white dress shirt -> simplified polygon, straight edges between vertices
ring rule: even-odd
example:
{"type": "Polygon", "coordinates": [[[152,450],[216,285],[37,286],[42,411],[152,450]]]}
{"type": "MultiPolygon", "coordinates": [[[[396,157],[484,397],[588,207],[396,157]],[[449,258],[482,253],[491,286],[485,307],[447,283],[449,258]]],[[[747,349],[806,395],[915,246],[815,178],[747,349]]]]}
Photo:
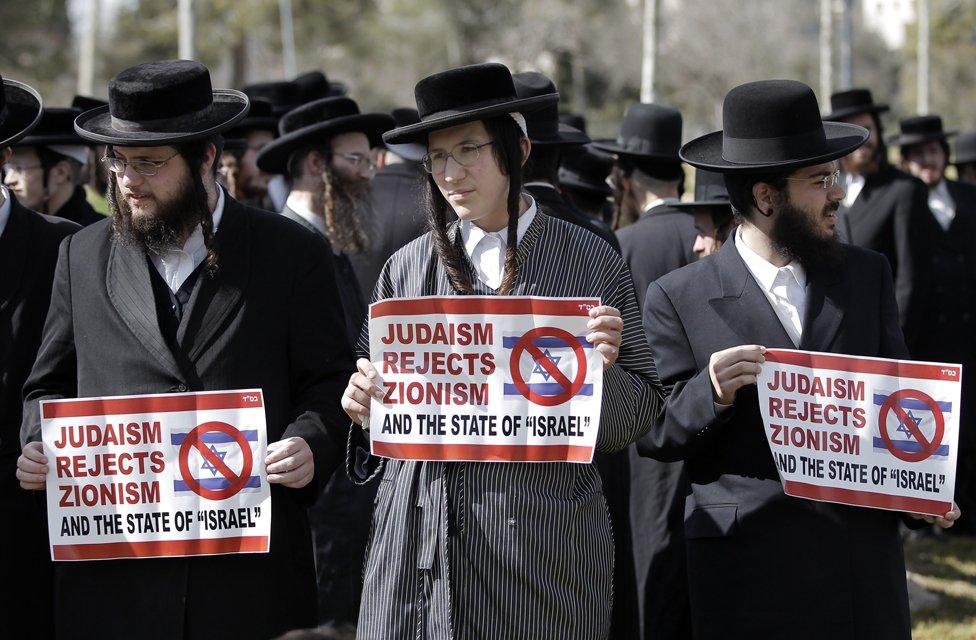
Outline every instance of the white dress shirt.
{"type": "Polygon", "coordinates": [[[305,203],[305,199],[299,195],[297,191],[292,191],[285,202],[285,207],[289,208],[299,215],[324,236],[328,237],[326,229],[326,223],[324,217],[316,214],[307,207],[305,203]]]}
{"type": "Polygon", "coordinates": [[[654,209],[661,206],[680,203],[680,199],[676,198],[658,198],[653,201],[643,210],[642,215],[650,213],[654,209]]]}
{"type": "Polygon", "coordinates": [[[845,173],[845,196],[842,203],[845,207],[850,208],[856,200],[863,188],[865,183],[865,177],[849,173],[845,173]]]}
{"type": "Polygon", "coordinates": [[[743,240],[740,226],[736,233],[735,245],[746,266],[759,285],[794,345],[799,346],[803,329],[802,325],[807,305],[806,294],[807,278],[803,267],[794,261],[784,267],[777,267],[755,253],[743,240]]]}
{"type": "Polygon", "coordinates": [[[0,204],[0,236],[2,236],[10,216],[11,208],[11,199],[9,191],[5,186],[0,185],[0,197],[2,197],[2,204],[0,204]]]}
{"type": "Polygon", "coordinates": [[[947,232],[955,216],[955,204],[948,190],[946,181],[943,179],[933,188],[929,190],[928,199],[928,204],[932,214],[945,231],[947,232]]]}
{"type": "MultiPolygon", "coordinates": [[[[471,221],[461,221],[460,228],[463,244],[479,279],[493,289],[497,289],[501,284],[503,277],[505,256],[507,247],[507,228],[497,232],[486,232],[471,221]]],[[[530,202],[528,209],[519,217],[517,225],[517,241],[520,242],[537,212],[536,202],[530,196],[526,196],[530,202]]]]}
{"type": "MultiPolygon", "coordinates": [[[[185,242],[182,249],[171,249],[160,255],[152,255],[151,260],[157,270],[173,293],[177,292],[186,280],[199,265],[206,259],[208,251],[205,245],[201,225],[197,226],[185,242]]],[[[224,193],[222,188],[217,187],[218,198],[213,214],[213,229],[215,234],[221,221],[224,204],[224,193]]]]}

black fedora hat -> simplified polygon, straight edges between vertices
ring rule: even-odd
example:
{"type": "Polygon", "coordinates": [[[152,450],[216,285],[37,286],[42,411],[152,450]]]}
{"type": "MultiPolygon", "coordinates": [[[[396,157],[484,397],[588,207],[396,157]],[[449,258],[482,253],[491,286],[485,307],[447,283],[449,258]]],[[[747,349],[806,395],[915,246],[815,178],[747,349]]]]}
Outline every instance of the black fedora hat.
{"type": "Polygon", "coordinates": [[[691,212],[696,209],[706,207],[731,206],[728,192],[723,174],[698,168],[695,173],[694,201],[676,203],[671,206],[691,212]]]}
{"type": "MultiPolygon", "coordinates": [[[[386,143],[387,149],[405,159],[416,162],[421,162],[427,151],[426,145],[415,143],[392,144],[386,143]]],[[[390,115],[393,117],[396,127],[401,127],[416,124],[420,122],[419,112],[414,108],[409,107],[399,107],[391,110],[390,115]]]]}
{"type": "MultiPolygon", "coordinates": [[[[560,121],[556,103],[543,107],[525,116],[529,140],[535,145],[550,146],[579,146],[590,142],[590,138],[580,130],[560,121]]],[[[539,72],[525,72],[512,75],[518,98],[525,98],[556,93],[556,87],[551,79],[539,72]]]]}
{"type": "Polygon", "coordinates": [[[279,117],[302,104],[300,97],[300,88],[296,83],[289,81],[272,81],[248,84],[241,87],[241,91],[252,100],[263,99],[271,104],[272,115],[279,117]]]}
{"type": "Polygon", "coordinates": [[[384,113],[360,113],[357,103],[348,97],[333,97],[317,100],[297,108],[284,115],[279,123],[279,137],[261,150],[256,161],[259,168],[268,173],[285,173],[289,156],[305,144],[315,141],[324,141],[338,134],[352,132],[362,132],[368,136],[371,147],[380,144],[381,134],[395,126],[394,118],[384,113]]]}
{"type": "Polygon", "coordinates": [[[329,80],[323,71],[309,71],[296,76],[292,82],[298,87],[298,98],[301,104],[327,97],[337,97],[346,95],[348,90],[345,84],[329,80]]]}
{"type": "Polygon", "coordinates": [[[254,98],[250,100],[249,109],[246,117],[229,130],[224,133],[225,138],[244,138],[250,132],[256,130],[269,131],[277,135],[279,117],[274,115],[271,102],[260,98],[254,98]]]}
{"type": "Polygon", "coordinates": [[[17,81],[0,77],[0,83],[2,87],[0,94],[0,149],[15,143],[28,134],[38,123],[42,116],[42,100],[37,91],[27,85],[17,81]]]}
{"type": "Polygon", "coordinates": [[[75,95],[72,100],[71,107],[85,111],[109,105],[108,101],[88,96],[80,95],[75,95]]]}
{"type": "Polygon", "coordinates": [[[225,131],[247,116],[249,100],[245,94],[233,90],[212,88],[209,70],[199,62],[187,60],[165,60],[142,63],[124,70],[111,79],[109,86],[109,105],[84,112],[75,121],[75,129],[85,139],[95,143],[123,146],[163,146],[203,139],[225,131]]]}
{"type": "Polygon", "coordinates": [[[822,118],[826,121],[836,121],[864,113],[877,114],[888,111],[889,107],[885,104],[875,104],[870,90],[866,88],[854,88],[834,93],[830,95],[831,112],[822,118]]]}
{"type": "Polygon", "coordinates": [[[74,121],[83,111],[77,108],[68,107],[66,108],[44,108],[40,121],[32,131],[13,146],[25,147],[32,146],[67,145],[86,146],[88,143],[78,135],[74,128],[74,121]]]}
{"type": "Polygon", "coordinates": [[[786,170],[827,162],[844,156],[863,144],[869,134],[863,127],[847,123],[823,122],[813,90],[801,82],[790,80],[767,80],[742,84],[730,90],[723,102],[723,130],[707,134],[689,142],[680,149],[681,158],[693,166],[723,173],[749,173],[786,170]]]}
{"type": "Polygon", "coordinates": [[[957,165],[972,163],[976,162],[976,131],[961,133],[956,138],[954,144],[954,159],[953,163],[957,165]]]}
{"type": "Polygon", "coordinates": [[[610,196],[613,192],[606,180],[613,166],[613,158],[604,154],[594,151],[591,145],[586,145],[580,152],[563,156],[558,175],[559,186],[603,196],[610,196]]]}
{"type": "Polygon", "coordinates": [[[560,122],[580,131],[587,134],[587,122],[585,117],[581,114],[569,112],[561,112],[558,117],[560,122]]]}
{"type": "Polygon", "coordinates": [[[391,144],[410,142],[426,143],[429,132],[508,113],[517,112],[525,115],[558,101],[558,93],[521,98],[517,95],[511,73],[506,66],[496,63],[484,63],[452,69],[429,76],[418,82],[415,88],[415,95],[420,123],[397,128],[384,134],[384,141],[391,144]]]}
{"type": "Polygon", "coordinates": [[[635,103],[628,107],[623,118],[618,138],[612,142],[598,141],[593,144],[598,149],[621,157],[642,160],[680,162],[678,152],[681,145],[682,125],[682,117],[679,111],[670,107],[655,104],[635,103]]]}
{"type": "Polygon", "coordinates": [[[906,146],[936,140],[945,140],[957,134],[957,130],[945,130],[940,116],[934,115],[911,116],[900,121],[900,133],[889,138],[889,144],[900,146],[906,146]]]}

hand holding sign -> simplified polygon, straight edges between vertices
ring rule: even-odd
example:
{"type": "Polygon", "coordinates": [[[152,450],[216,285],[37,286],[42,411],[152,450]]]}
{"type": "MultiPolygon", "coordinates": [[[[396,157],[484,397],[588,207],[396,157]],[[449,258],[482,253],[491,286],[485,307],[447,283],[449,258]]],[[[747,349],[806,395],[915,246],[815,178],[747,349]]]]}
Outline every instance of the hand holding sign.
{"type": "Polygon", "coordinates": [[[44,490],[46,483],[46,475],[48,471],[46,455],[44,456],[41,442],[31,442],[25,445],[22,452],[17,461],[17,467],[16,476],[24,490],[44,490]]]}
{"type": "Polygon", "coordinates": [[[303,438],[293,437],[268,444],[268,454],[265,460],[267,466],[268,480],[269,484],[281,484],[290,488],[301,488],[307,485],[312,479],[314,475],[314,459],[309,446],[303,438]]]}
{"type": "Polygon", "coordinates": [[[587,325],[587,329],[591,331],[586,338],[602,356],[605,370],[615,363],[619,353],[623,323],[619,309],[606,305],[590,308],[589,315],[591,319],[587,325]]]}
{"type": "Polygon", "coordinates": [[[368,428],[368,421],[371,395],[379,400],[383,399],[383,391],[377,386],[378,378],[378,373],[376,369],[368,359],[360,358],[357,362],[357,372],[352,375],[341,400],[341,406],[353,422],[360,424],[364,429],[368,428]]]}
{"type": "Polygon", "coordinates": [[[746,345],[731,348],[713,353],[709,362],[709,373],[713,388],[713,397],[715,402],[725,405],[731,405],[739,388],[750,384],[755,384],[758,376],[761,371],[761,364],[765,362],[764,354],[767,348],[757,345],[746,345]]]}
{"type": "Polygon", "coordinates": [[[956,520],[961,516],[961,511],[956,503],[953,501],[950,511],[942,516],[934,516],[916,513],[908,513],[911,518],[923,520],[931,524],[935,524],[941,528],[946,529],[951,528],[956,520]]]}

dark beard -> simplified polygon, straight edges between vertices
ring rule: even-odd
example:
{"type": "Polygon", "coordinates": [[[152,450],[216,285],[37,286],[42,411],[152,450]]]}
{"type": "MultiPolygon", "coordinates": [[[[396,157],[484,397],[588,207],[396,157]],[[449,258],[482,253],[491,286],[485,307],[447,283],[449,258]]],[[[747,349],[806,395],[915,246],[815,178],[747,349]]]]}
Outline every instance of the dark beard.
{"type": "MultiPolygon", "coordinates": [[[[782,255],[792,261],[796,260],[803,268],[811,272],[828,273],[838,270],[843,261],[844,251],[835,231],[828,237],[823,236],[815,221],[811,220],[809,215],[795,206],[788,199],[777,208],[779,212],[770,231],[770,239],[775,249],[782,255]]],[[[824,215],[831,211],[837,211],[840,203],[828,203],[818,215],[824,215]]]]}
{"type": "Polygon", "coordinates": [[[194,228],[201,221],[201,211],[208,210],[205,203],[200,203],[191,180],[184,180],[175,199],[167,202],[156,200],[157,208],[153,215],[134,217],[131,207],[122,195],[113,177],[110,182],[108,203],[113,220],[113,229],[116,237],[125,245],[142,247],[149,255],[160,255],[167,251],[181,247],[186,232],[194,228]]]}
{"type": "Polygon", "coordinates": [[[368,250],[368,235],[365,229],[367,212],[367,202],[371,194],[371,181],[359,179],[347,179],[335,171],[328,171],[323,178],[324,183],[320,198],[316,205],[320,205],[319,210],[323,212],[330,241],[337,250],[347,254],[359,254],[368,250]]]}

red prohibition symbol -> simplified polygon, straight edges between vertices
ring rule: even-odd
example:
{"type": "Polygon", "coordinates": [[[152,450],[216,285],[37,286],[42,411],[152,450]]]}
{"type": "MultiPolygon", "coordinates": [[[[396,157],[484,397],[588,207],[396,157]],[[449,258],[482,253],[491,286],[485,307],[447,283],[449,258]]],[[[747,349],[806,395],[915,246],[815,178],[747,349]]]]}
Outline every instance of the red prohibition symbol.
{"type": "Polygon", "coordinates": [[[234,427],[224,422],[210,421],[199,425],[190,432],[182,442],[179,453],[179,468],[184,481],[191,490],[202,497],[212,500],[223,500],[234,496],[247,484],[253,465],[253,458],[250,446],[242,433],[234,427]],[[240,474],[235,474],[223,460],[212,452],[201,440],[201,435],[211,432],[219,432],[232,437],[241,448],[243,459],[243,464],[240,474]],[[223,489],[210,489],[203,487],[190,471],[188,459],[190,452],[194,448],[229,482],[229,486],[223,489]]]}
{"type": "Polygon", "coordinates": [[[903,389],[893,393],[886,398],[879,411],[879,430],[886,447],[895,457],[907,462],[920,462],[930,457],[940,446],[944,434],[945,420],[940,408],[933,398],[921,391],[910,389],[903,389]],[[932,413],[935,421],[935,432],[931,441],[923,434],[914,421],[898,403],[903,398],[918,400],[925,404],[932,413]],[[887,418],[890,411],[894,411],[900,422],[909,429],[918,442],[921,448],[918,452],[906,452],[895,445],[888,433],[887,418]]]}
{"type": "Polygon", "coordinates": [[[562,329],[553,327],[538,327],[530,330],[522,336],[513,348],[510,360],[510,369],[514,385],[522,394],[533,403],[544,406],[557,406],[570,400],[582,389],[586,376],[586,355],[576,336],[562,329]],[[577,360],[577,369],[575,377],[572,381],[534,344],[534,340],[540,337],[551,337],[565,342],[567,347],[572,348],[577,360]],[[563,391],[553,395],[540,394],[532,390],[521,375],[520,362],[523,352],[528,352],[537,363],[544,368],[563,391]]]}

